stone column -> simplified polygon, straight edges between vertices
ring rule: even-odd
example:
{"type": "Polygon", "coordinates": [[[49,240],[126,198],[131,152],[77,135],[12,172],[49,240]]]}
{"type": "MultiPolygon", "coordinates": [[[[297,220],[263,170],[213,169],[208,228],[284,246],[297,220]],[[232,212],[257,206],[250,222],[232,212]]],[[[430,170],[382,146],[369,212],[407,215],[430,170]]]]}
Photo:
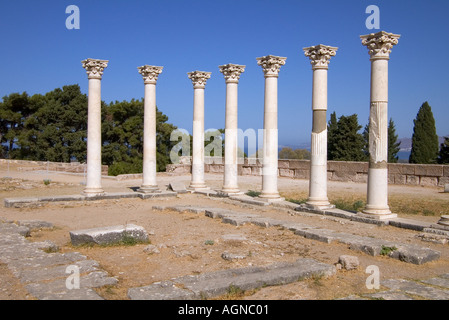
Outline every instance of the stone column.
{"type": "Polygon", "coordinates": [[[157,165],[156,126],[156,83],[159,75],[162,71],[163,67],[144,65],[146,66],[138,67],[138,72],[143,76],[145,88],[144,105],[144,117],[143,146],[143,181],[141,186],[138,191],[144,193],[155,193],[160,192],[157,183],[156,175],[157,169],[157,165]]]}
{"type": "Polygon", "coordinates": [[[83,192],[86,196],[95,196],[104,194],[101,183],[102,166],[101,159],[101,150],[102,146],[101,137],[101,81],[104,69],[108,66],[108,60],[87,59],[81,62],[84,69],[85,68],[88,75],[89,86],[88,93],[88,116],[87,139],[87,177],[86,186],[83,192]]]}
{"type": "Polygon", "coordinates": [[[310,170],[309,193],[309,197],[306,204],[309,207],[317,209],[327,209],[333,207],[328,201],[327,192],[327,118],[326,114],[327,110],[327,81],[328,65],[332,56],[335,56],[338,48],[322,45],[312,46],[313,47],[304,48],[305,54],[310,60],[312,65],[313,75],[312,109],[313,113],[313,122],[311,140],[311,153],[310,170]]]}
{"type": "Polygon", "coordinates": [[[399,35],[381,31],[377,33],[361,36],[362,44],[368,48],[370,56],[371,66],[371,85],[370,108],[369,135],[369,150],[370,156],[368,176],[367,199],[367,204],[365,208],[362,212],[373,218],[380,219],[394,218],[397,215],[392,214],[388,205],[388,101],[388,62],[392,47],[398,43],[399,35]]]}
{"type": "Polygon", "coordinates": [[[269,201],[282,200],[279,194],[277,185],[278,169],[278,119],[277,115],[278,109],[278,76],[281,66],[285,65],[286,58],[269,55],[263,57],[257,58],[258,65],[262,67],[265,78],[264,117],[263,152],[262,183],[262,191],[260,197],[269,201]]]}
{"type": "Polygon", "coordinates": [[[194,89],[194,102],[193,125],[192,171],[192,176],[189,188],[196,191],[208,189],[204,180],[204,91],[207,80],[210,78],[211,72],[196,71],[188,73],[188,76],[192,81],[194,89]]]}
{"type": "Polygon", "coordinates": [[[238,185],[238,105],[238,84],[241,73],[245,71],[245,66],[233,64],[219,66],[220,70],[224,75],[226,83],[226,109],[225,132],[225,146],[224,169],[224,183],[222,191],[228,194],[238,194],[240,191],[238,185]]]}

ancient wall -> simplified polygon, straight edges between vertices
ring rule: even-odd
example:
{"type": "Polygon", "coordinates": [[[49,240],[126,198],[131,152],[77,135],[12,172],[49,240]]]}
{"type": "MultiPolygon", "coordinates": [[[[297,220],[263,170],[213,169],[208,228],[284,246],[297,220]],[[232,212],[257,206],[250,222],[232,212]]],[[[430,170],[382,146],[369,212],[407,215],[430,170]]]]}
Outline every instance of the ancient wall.
{"type": "MultiPolygon", "coordinates": [[[[406,164],[398,163],[388,165],[389,179],[389,184],[433,186],[443,186],[449,183],[449,165],[436,165],[406,164]]],[[[368,175],[368,162],[360,162],[328,161],[328,180],[333,181],[349,181],[366,183],[368,175]]],[[[287,177],[295,179],[309,179],[310,175],[310,160],[278,160],[278,175],[281,177],[287,177]]],[[[260,160],[253,158],[246,158],[238,167],[239,175],[249,175],[260,176],[262,173],[262,164],[260,160]]],[[[205,157],[205,173],[224,173],[223,158],[205,157]]],[[[182,174],[191,172],[190,157],[181,157],[179,164],[171,164],[167,166],[167,172],[177,173],[182,174]]]]}
{"type": "MultiPolygon", "coordinates": [[[[0,165],[7,165],[9,161],[9,163],[14,166],[20,171],[33,171],[44,170],[65,172],[78,173],[84,173],[86,169],[86,164],[77,162],[66,163],[58,162],[36,161],[18,160],[14,160],[0,159],[0,165]]],[[[108,166],[103,164],[102,169],[102,175],[108,175],[108,166]]]]}

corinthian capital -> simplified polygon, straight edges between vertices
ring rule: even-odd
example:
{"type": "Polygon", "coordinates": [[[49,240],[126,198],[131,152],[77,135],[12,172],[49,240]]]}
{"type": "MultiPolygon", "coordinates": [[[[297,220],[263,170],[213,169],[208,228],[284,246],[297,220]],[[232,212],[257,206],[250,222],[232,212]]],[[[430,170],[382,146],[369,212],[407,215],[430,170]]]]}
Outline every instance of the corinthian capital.
{"type": "Polygon", "coordinates": [[[92,59],[88,58],[88,59],[82,61],[82,65],[85,70],[86,68],[86,71],[88,75],[88,79],[99,79],[101,80],[103,73],[104,70],[107,66],[109,61],[107,60],[92,59]]]}
{"type": "Polygon", "coordinates": [[[242,65],[230,64],[225,65],[219,66],[220,72],[224,75],[226,83],[238,83],[240,76],[244,71],[246,66],[242,65]]]}
{"type": "Polygon", "coordinates": [[[189,79],[191,79],[193,84],[194,88],[199,88],[204,89],[207,81],[210,77],[211,76],[211,72],[195,71],[191,72],[189,72],[188,75],[189,79]]]}
{"type": "Polygon", "coordinates": [[[287,58],[277,56],[269,55],[263,57],[257,58],[257,62],[263,69],[263,71],[265,75],[265,77],[277,77],[281,66],[285,65],[285,62],[287,58]]]}
{"type": "Polygon", "coordinates": [[[333,47],[319,44],[321,45],[304,48],[305,56],[309,58],[313,69],[328,69],[328,67],[331,57],[336,55],[337,47],[333,47]]]}
{"type": "Polygon", "coordinates": [[[398,40],[401,36],[383,31],[379,32],[374,34],[374,33],[367,35],[359,36],[362,40],[362,44],[368,48],[371,60],[382,59],[389,59],[389,55],[394,45],[398,44],[398,40]]]}
{"type": "Polygon", "coordinates": [[[155,66],[145,65],[137,68],[139,73],[143,76],[144,82],[146,84],[156,84],[159,75],[162,71],[163,67],[155,66]]]}

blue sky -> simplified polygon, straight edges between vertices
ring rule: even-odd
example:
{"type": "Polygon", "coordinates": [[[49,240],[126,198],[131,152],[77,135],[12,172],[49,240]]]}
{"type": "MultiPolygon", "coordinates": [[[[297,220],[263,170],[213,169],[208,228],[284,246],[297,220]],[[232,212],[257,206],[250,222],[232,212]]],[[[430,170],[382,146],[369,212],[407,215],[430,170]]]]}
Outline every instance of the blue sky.
{"type": "Polygon", "coordinates": [[[136,67],[147,64],[165,67],[157,83],[157,102],[159,109],[169,116],[169,122],[191,132],[193,113],[193,87],[186,73],[196,70],[213,72],[205,91],[205,128],[225,128],[225,81],[217,66],[232,63],[247,65],[239,84],[239,127],[244,130],[251,128],[257,130],[263,128],[264,79],[261,67],[257,65],[256,58],[270,54],[287,57],[286,65],[281,68],[279,79],[279,143],[292,145],[310,142],[311,118],[312,69],[308,59],[304,55],[302,47],[322,44],[340,47],[330,63],[328,117],[334,110],[338,116],[358,113],[360,125],[367,124],[369,113],[370,63],[367,49],[361,43],[359,36],[380,30],[368,30],[364,22],[369,15],[364,12],[369,4],[380,7],[380,29],[402,35],[399,44],[393,48],[389,65],[389,115],[395,122],[399,137],[412,137],[413,121],[422,103],[428,100],[434,114],[438,135],[449,135],[449,60],[445,57],[449,50],[449,0],[412,1],[386,0],[324,0],[320,1],[284,0],[129,0],[76,0],[4,1],[0,2],[0,37],[2,41],[0,56],[0,95],[4,96],[14,92],[44,93],[65,85],[79,84],[83,92],[87,93],[87,76],[80,62],[86,58],[106,59],[110,61],[102,79],[102,99],[107,102],[143,98],[144,83],[136,67]],[[70,4],[80,8],[80,30],[67,30],[65,23],[68,16],[65,11],[70,4]]]}

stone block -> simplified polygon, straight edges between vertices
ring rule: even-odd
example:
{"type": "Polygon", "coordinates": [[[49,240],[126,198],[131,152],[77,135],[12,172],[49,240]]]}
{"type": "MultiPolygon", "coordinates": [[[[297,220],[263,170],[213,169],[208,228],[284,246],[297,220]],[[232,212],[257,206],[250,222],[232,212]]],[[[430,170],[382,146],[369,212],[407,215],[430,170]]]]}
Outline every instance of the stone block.
{"type": "Polygon", "coordinates": [[[388,165],[388,169],[389,173],[407,175],[414,175],[415,173],[415,166],[417,165],[411,164],[410,164],[390,163],[388,165]]]}
{"type": "Polygon", "coordinates": [[[219,164],[211,164],[209,167],[209,172],[212,173],[224,173],[224,166],[219,164]]]}
{"type": "Polygon", "coordinates": [[[295,170],[280,168],[279,169],[279,176],[282,177],[289,177],[291,178],[295,176],[295,170]]]}
{"type": "Polygon", "coordinates": [[[169,188],[173,191],[179,193],[187,193],[187,190],[184,184],[180,182],[174,181],[176,182],[172,182],[169,184],[169,188]]]}
{"type": "Polygon", "coordinates": [[[449,165],[443,165],[443,176],[445,177],[449,177],[449,165]]]}
{"type": "Polygon", "coordinates": [[[290,160],[278,160],[278,168],[288,169],[290,166],[290,160]]]}
{"type": "Polygon", "coordinates": [[[357,173],[356,176],[355,182],[366,183],[367,183],[368,179],[368,174],[366,173],[357,173]]]}
{"type": "Polygon", "coordinates": [[[345,270],[353,270],[358,268],[360,264],[358,257],[349,255],[341,255],[339,258],[339,262],[345,270]]]}
{"type": "Polygon", "coordinates": [[[355,182],[357,178],[357,172],[355,171],[334,171],[333,173],[332,180],[337,181],[350,181],[355,182]]]}
{"type": "Polygon", "coordinates": [[[310,177],[310,169],[295,169],[294,172],[294,178],[299,179],[309,179],[310,177]]]}
{"type": "Polygon", "coordinates": [[[364,173],[368,173],[368,169],[369,165],[368,162],[359,162],[337,161],[328,161],[328,170],[336,172],[339,171],[357,172],[364,173]]]}
{"type": "Polygon", "coordinates": [[[148,235],[144,228],[131,224],[127,225],[123,225],[107,227],[103,227],[83,230],[71,231],[70,234],[71,241],[74,246],[79,245],[93,243],[93,244],[106,245],[116,244],[121,242],[127,238],[131,238],[139,242],[148,242],[148,235]]]}
{"type": "Polygon", "coordinates": [[[439,177],[438,180],[438,186],[443,187],[447,184],[449,184],[449,177],[439,177]]]}
{"type": "Polygon", "coordinates": [[[308,160],[288,160],[289,162],[289,168],[291,169],[295,169],[310,170],[310,161],[308,160]]]}
{"type": "Polygon", "coordinates": [[[411,175],[407,175],[406,178],[406,184],[411,185],[419,185],[419,177],[417,176],[411,175]]]}
{"type": "Polygon", "coordinates": [[[438,178],[436,177],[427,177],[421,176],[420,179],[420,185],[425,186],[437,186],[438,184],[438,178]]]}
{"type": "Polygon", "coordinates": [[[420,165],[416,165],[415,168],[415,175],[423,176],[427,176],[438,177],[443,176],[443,165],[426,165],[422,164],[420,165]]]}
{"type": "Polygon", "coordinates": [[[402,185],[406,184],[407,178],[407,176],[403,174],[401,174],[395,173],[394,176],[394,184],[397,184],[402,185]]]}

